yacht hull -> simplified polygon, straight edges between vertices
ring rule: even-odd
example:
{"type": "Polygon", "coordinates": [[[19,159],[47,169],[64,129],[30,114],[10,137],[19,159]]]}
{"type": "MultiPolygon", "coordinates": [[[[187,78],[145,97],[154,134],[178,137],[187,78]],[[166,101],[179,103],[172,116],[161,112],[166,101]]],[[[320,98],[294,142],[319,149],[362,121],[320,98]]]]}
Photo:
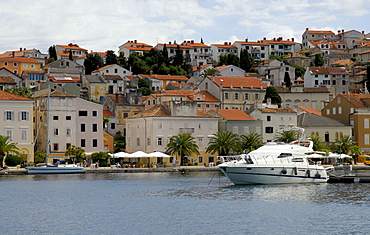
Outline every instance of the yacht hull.
{"type": "Polygon", "coordinates": [[[69,174],[84,173],[87,171],[82,167],[27,167],[27,170],[28,174],[69,174]]]}

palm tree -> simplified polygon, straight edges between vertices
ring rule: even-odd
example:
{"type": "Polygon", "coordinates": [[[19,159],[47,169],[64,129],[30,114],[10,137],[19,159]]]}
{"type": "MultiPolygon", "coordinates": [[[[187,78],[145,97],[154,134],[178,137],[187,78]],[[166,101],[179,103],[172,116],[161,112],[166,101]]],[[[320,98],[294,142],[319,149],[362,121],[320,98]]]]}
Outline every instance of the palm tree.
{"type": "Polygon", "coordinates": [[[347,135],[344,135],[341,140],[337,139],[336,138],[335,142],[332,147],[332,150],[336,152],[341,153],[348,154],[354,146],[356,146],[354,141],[353,141],[351,136],[347,135]]]}
{"type": "Polygon", "coordinates": [[[190,156],[194,154],[199,154],[198,148],[199,149],[198,145],[197,145],[194,137],[189,134],[181,133],[179,134],[171,137],[169,142],[166,147],[166,152],[169,154],[173,155],[180,156],[180,165],[184,165],[184,157],[186,156],[190,156]]]}
{"type": "Polygon", "coordinates": [[[313,142],[313,150],[316,151],[324,151],[328,150],[328,146],[327,146],[326,142],[324,142],[322,141],[322,137],[316,136],[317,135],[313,135],[308,138],[313,142]]]}
{"type": "Polygon", "coordinates": [[[225,156],[229,154],[231,152],[240,152],[240,140],[238,135],[234,134],[230,131],[219,131],[211,138],[208,146],[206,150],[207,153],[215,154],[216,153],[220,156],[225,156]]]}
{"type": "Polygon", "coordinates": [[[240,138],[241,139],[240,142],[241,150],[244,152],[249,152],[254,150],[262,146],[263,144],[263,140],[261,135],[256,133],[249,133],[246,135],[241,135],[240,138]]]}
{"type": "Polygon", "coordinates": [[[279,135],[275,137],[275,141],[287,143],[289,143],[298,139],[299,135],[299,132],[295,130],[287,130],[289,131],[284,131],[277,134],[279,135]]]}
{"type": "Polygon", "coordinates": [[[79,147],[72,145],[66,150],[65,155],[68,156],[73,156],[75,157],[77,162],[82,162],[86,155],[85,150],[80,147],[79,147]]]}
{"type": "Polygon", "coordinates": [[[5,156],[9,153],[13,153],[18,154],[18,148],[15,143],[10,143],[10,138],[11,137],[7,136],[0,135],[0,166],[2,169],[5,156]]]}

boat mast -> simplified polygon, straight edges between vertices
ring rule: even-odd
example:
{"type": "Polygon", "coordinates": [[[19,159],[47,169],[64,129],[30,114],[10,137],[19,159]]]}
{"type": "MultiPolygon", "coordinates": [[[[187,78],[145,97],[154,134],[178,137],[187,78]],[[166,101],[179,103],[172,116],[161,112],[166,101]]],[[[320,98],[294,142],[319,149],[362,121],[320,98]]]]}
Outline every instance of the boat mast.
{"type": "Polygon", "coordinates": [[[46,156],[45,160],[47,164],[48,162],[48,158],[50,153],[49,146],[49,118],[50,102],[50,85],[48,85],[48,89],[47,104],[47,109],[46,126],[46,156]]]}

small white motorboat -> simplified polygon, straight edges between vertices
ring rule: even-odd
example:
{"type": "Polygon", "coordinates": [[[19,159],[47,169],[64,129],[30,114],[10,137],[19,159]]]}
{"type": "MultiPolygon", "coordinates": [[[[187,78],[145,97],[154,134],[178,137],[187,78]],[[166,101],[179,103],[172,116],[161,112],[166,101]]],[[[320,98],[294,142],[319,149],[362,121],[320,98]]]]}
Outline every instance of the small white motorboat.
{"type": "Polygon", "coordinates": [[[68,174],[85,173],[86,171],[84,168],[75,164],[54,164],[56,165],[50,164],[43,164],[38,166],[32,167],[26,167],[28,174],[68,174]]]}

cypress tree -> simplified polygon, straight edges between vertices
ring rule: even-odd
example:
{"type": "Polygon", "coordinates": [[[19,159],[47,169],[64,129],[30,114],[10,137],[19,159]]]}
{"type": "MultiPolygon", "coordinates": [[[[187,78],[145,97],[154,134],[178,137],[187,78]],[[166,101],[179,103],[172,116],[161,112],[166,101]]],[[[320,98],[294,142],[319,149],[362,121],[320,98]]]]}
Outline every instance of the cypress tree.
{"type": "Polygon", "coordinates": [[[291,82],[289,73],[287,72],[285,72],[284,81],[286,87],[290,87],[291,86],[291,82]]]}

